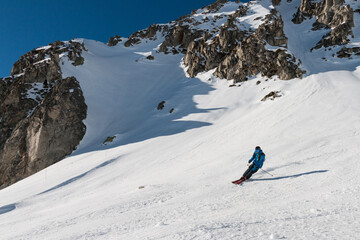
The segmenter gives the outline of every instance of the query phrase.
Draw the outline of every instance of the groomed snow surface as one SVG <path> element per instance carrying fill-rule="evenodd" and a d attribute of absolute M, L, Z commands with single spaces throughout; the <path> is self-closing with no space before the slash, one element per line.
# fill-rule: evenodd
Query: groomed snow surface
<path fill-rule="evenodd" d="M 121 45 L 110 47 L 95 41 L 83 40 L 88 51 L 83 53 L 84 65 L 75 67 L 63 57 L 62 75 L 76 77 L 81 84 L 88 107 L 87 132 L 77 151 L 70 157 L 28 178 L 0 191 L 0 239 L 72 239 L 275 239 L 357 239 L 360 234 L 360 175 L 360 67 L 354 68 L 354 59 L 347 68 L 345 59 L 340 71 L 325 70 L 325 61 L 316 73 L 309 73 L 305 78 L 286 81 L 256 77 L 235 87 L 229 87 L 230 82 L 212 77 L 212 71 L 199 74 L 197 78 L 187 78 L 181 63 L 181 55 L 167 55 L 155 52 L 160 40 L 127 48 Z M 261 170 L 241 186 L 233 185 L 231 181 L 238 179 L 247 168 L 247 162 L 258 144 L 262 147 L 266 155 L 264 168 L 271 176 Z M 281 91 L 282 97 L 263 102 L 259 100 L 272 91 Z M 116 136 L 113 142 L 103 146 L 105 138 Z M 163 110 L 156 110 L 161 100 L 166 102 Z M 146 59 L 152 53 L 154 60 Z"/>

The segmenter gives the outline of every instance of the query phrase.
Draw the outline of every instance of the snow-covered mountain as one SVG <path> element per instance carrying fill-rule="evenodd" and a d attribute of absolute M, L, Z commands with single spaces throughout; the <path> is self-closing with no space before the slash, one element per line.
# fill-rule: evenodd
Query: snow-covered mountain
<path fill-rule="evenodd" d="M 1 186 L 8 186 L 0 191 L 0 239 L 357 239 L 360 234 L 359 184 L 360 122 L 360 6 L 356 0 L 338 1 L 323 0 L 283 1 L 258 0 L 247 3 L 220 1 L 167 24 L 155 24 L 126 38 L 115 36 L 107 44 L 85 39 L 60 42 L 33 50 L 15 63 L 10 77 L 0 80 L 0 156 Z M 264 167 L 273 177 L 261 170 L 241 186 L 231 184 L 232 180 L 238 179 L 247 168 L 247 162 L 258 144 L 267 155 Z"/>

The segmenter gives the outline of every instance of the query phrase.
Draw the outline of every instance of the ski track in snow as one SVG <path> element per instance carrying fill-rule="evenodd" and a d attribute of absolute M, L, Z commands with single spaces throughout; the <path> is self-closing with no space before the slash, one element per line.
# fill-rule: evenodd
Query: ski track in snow
<path fill-rule="evenodd" d="M 229 89 L 229 82 L 215 78 L 211 71 L 199 74 L 195 79 L 186 78 L 181 62 L 182 55 L 166 55 L 155 52 L 162 39 L 127 48 L 120 44 L 112 48 L 95 41 L 83 40 L 88 51 L 83 53 L 85 64 L 76 68 L 64 59 L 63 76 L 75 76 L 81 84 L 88 107 L 87 132 L 78 149 L 72 156 L 28 178 L 0 191 L 0 239 L 203 239 L 356 239 L 360 234 L 359 184 L 360 122 L 360 70 L 358 58 L 330 71 L 327 64 L 313 58 L 322 52 L 311 53 L 304 51 L 317 42 L 317 33 L 310 38 L 305 34 L 312 22 L 308 23 L 301 26 L 285 25 L 285 32 L 289 38 L 289 51 L 300 57 L 309 73 L 304 79 L 281 81 L 276 78 L 266 80 L 259 76 Z M 261 171 L 239 187 L 230 183 L 242 175 L 256 145 L 261 145 L 266 155 L 264 169 L 273 173 L 273 177 Z M 299 1 L 282 3 L 278 8 L 287 24 Z M 284 95 L 272 101 L 259 101 L 270 92 L 280 90 Z M 104 146 L 103 141 L 109 136 L 116 136 L 114 143 Z M 166 100 L 164 111 L 156 110 L 157 104 Z M 296 37 L 296 31 L 304 32 L 304 37 Z M 156 58 L 152 61 L 145 58 L 151 54 Z M 222 9 L 229 11 L 235 7 L 231 5 Z M 261 7 L 273 7 L 266 2 Z M 355 40 L 359 37 L 357 27 Z M 169 114 L 171 108 L 176 110 Z"/>

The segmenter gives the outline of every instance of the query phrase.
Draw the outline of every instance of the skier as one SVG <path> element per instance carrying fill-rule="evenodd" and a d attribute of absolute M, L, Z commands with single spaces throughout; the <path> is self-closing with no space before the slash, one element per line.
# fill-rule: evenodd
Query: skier
<path fill-rule="evenodd" d="M 245 171 L 243 175 L 239 180 L 233 181 L 234 184 L 240 184 L 251 177 L 252 175 L 253 174 L 257 172 L 259 168 L 261 168 L 263 165 L 264 160 L 265 162 L 265 155 L 260 147 L 261 146 L 256 146 L 255 151 L 251 159 L 248 161 L 250 165 L 249 168 Z M 253 164 L 250 164 L 251 163 Z"/>

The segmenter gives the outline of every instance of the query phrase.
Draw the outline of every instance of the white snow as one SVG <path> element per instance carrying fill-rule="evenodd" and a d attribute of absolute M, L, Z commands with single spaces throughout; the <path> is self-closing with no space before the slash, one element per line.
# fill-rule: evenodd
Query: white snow
<path fill-rule="evenodd" d="M 219 30 L 218 28 L 224 24 L 225 24 L 228 19 L 228 16 L 234 14 L 240 5 L 244 5 L 244 3 L 237 3 L 229 1 L 222 7 L 216 12 L 211 12 L 206 9 L 202 9 L 198 10 L 195 14 L 191 16 L 195 21 L 201 23 L 200 25 L 194 26 L 191 25 L 191 28 L 196 29 L 207 30 L 210 32 Z M 247 30 L 247 31 L 256 29 L 259 25 L 263 23 L 262 19 L 266 15 L 270 13 L 270 11 L 273 7 L 271 1 L 267 0 L 261 1 L 252 1 L 255 3 L 249 3 L 248 6 L 249 8 L 246 16 L 241 17 L 237 18 L 237 27 L 242 30 Z M 207 19 L 207 21 L 203 20 Z"/>
<path fill-rule="evenodd" d="M 270 2 L 271 1 L 265 0 L 260 2 L 262 3 L 260 4 L 249 4 L 249 8 L 246 16 L 245 16 L 238 18 L 239 24 L 238 28 L 241 29 L 257 29 L 263 22 L 264 16 L 265 16 L 270 13 L 270 9 L 273 8 L 273 7 Z M 258 1 L 253 1 L 256 2 Z"/>
<path fill-rule="evenodd" d="M 229 1 L 230 2 L 225 3 L 218 11 L 214 12 L 210 11 L 206 8 L 201 9 L 196 12 L 197 13 L 192 16 L 195 17 L 205 15 L 209 17 L 219 16 L 224 15 L 229 15 L 233 14 L 242 3 L 237 4 L 237 3 Z"/>
<path fill-rule="evenodd" d="M 92 40 L 83 40 L 87 51 L 83 53 L 85 64 L 75 67 L 63 57 L 62 71 L 64 76 L 75 76 L 81 84 L 88 107 L 88 115 L 85 121 L 87 132 L 77 151 L 66 159 L 5 189 L 0 191 L 0 239 L 232 239 L 356 239 L 360 234 L 360 189 L 359 185 L 360 123 L 360 65 L 357 60 L 341 62 L 341 68 L 326 69 L 326 62 L 319 63 L 316 59 L 318 52 L 301 54 L 308 44 L 316 43 L 315 38 L 302 38 L 295 34 L 295 29 L 306 35 L 308 24 L 304 27 L 286 26 L 290 52 L 300 55 L 309 72 L 305 78 L 286 81 L 256 77 L 238 87 L 229 87 L 229 82 L 213 77 L 212 71 L 201 73 L 195 79 L 186 78 L 180 55 L 160 54 L 155 51 L 162 39 L 126 48 L 121 43 L 113 48 Z M 261 145 L 267 157 L 263 169 L 271 172 L 274 177 L 260 171 L 240 187 L 230 183 L 242 175 L 256 145 Z M 271 91 L 281 91 L 283 96 L 272 101 L 259 101 Z M 106 137 L 117 136 L 112 144 L 102 145 Z M 295 9 L 293 3 L 279 6 L 279 10 Z M 150 54 L 155 57 L 153 61 L 139 61 Z M 155 108 L 162 101 L 166 101 L 164 109 L 160 111 Z M 169 114 L 171 108 L 176 110 Z"/>
<path fill-rule="evenodd" d="M 33 64 L 34 65 L 36 65 L 41 64 L 41 63 L 50 61 L 52 59 L 49 57 L 45 58 L 44 59 Z"/>
<path fill-rule="evenodd" d="M 40 96 L 40 91 L 44 89 L 43 83 L 31 83 L 29 89 L 27 89 L 27 98 L 30 98 L 36 100 L 37 97 Z"/>
<path fill-rule="evenodd" d="M 40 47 L 35 50 L 41 51 L 39 50 L 46 50 L 52 47 L 50 46 L 42 46 L 44 47 Z"/>

